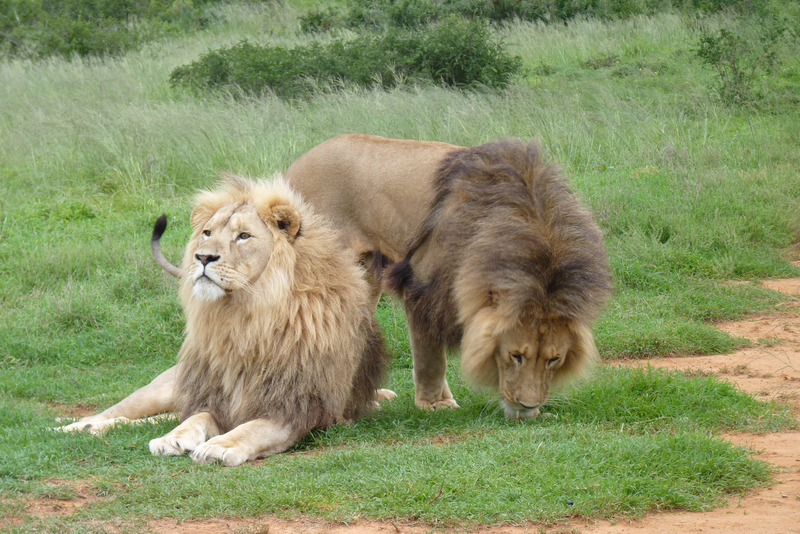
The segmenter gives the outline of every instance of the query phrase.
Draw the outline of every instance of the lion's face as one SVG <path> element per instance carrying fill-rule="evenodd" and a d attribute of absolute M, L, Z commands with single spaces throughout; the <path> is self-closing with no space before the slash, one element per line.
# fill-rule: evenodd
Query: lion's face
<path fill-rule="evenodd" d="M 547 401 L 551 381 L 564 364 L 573 345 L 573 334 L 564 322 L 559 320 L 547 320 L 528 325 L 523 324 L 505 332 L 496 340 L 495 360 L 498 371 L 498 384 L 506 414 L 511 418 L 525 418 L 538 415 L 539 407 Z"/>
<path fill-rule="evenodd" d="M 193 295 L 201 300 L 214 301 L 222 298 L 227 294 L 239 290 L 253 283 L 262 274 L 268 263 L 273 245 L 273 236 L 253 205 L 227 206 L 222 208 L 203 224 L 197 237 L 194 242 L 195 248 L 188 274 L 193 283 Z"/>
<path fill-rule="evenodd" d="M 560 384 L 585 373 L 598 355 L 589 326 L 580 320 L 562 318 L 546 319 L 529 318 L 525 319 L 505 314 L 495 306 L 489 306 L 482 309 L 467 323 L 462 341 L 462 371 L 465 377 L 476 384 L 498 390 L 507 416 L 513 419 L 520 419 L 538 416 L 540 407 L 547 401 L 552 384 Z"/>
<path fill-rule="evenodd" d="M 293 240 L 299 229 L 299 217 L 290 206 L 259 206 L 249 203 L 228 203 L 213 211 L 196 210 L 192 217 L 196 236 L 189 248 L 190 257 L 187 269 L 188 278 L 193 284 L 192 293 L 196 298 L 207 301 L 216 301 L 234 292 L 250 287 L 261 277 L 274 255 L 276 247 Z"/>

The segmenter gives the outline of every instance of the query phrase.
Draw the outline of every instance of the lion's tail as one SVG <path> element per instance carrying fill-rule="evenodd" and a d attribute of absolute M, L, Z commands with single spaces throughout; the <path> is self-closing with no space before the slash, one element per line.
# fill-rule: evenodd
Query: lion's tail
<path fill-rule="evenodd" d="M 151 250 L 155 260 L 166 272 L 180 279 L 182 275 L 182 270 L 169 262 L 163 255 L 160 248 L 160 240 L 164 233 L 167 227 L 167 218 L 165 214 L 162 214 L 156 221 L 151 240 Z"/>

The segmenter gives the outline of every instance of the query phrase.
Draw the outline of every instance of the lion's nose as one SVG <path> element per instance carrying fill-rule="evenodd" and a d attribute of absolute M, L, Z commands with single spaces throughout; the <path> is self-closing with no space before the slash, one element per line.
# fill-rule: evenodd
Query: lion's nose
<path fill-rule="evenodd" d="M 200 261 L 203 266 L 205 266 L 209 263 L 219 260 L 220 256 L 218 255 L 206 255 L 196 254 L 196 259 Z"/>

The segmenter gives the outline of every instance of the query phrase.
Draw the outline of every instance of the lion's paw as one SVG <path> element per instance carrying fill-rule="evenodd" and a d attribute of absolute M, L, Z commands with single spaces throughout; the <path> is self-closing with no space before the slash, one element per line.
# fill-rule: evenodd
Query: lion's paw
<path fill-rule="evenodd" d="M 218 441 L 212 439 L 198 447 L 191 453 L 191 458 L 199 464 L 208 464 L 216 461 L 220 461 L 228 467 L 235 467 L 243 464 L 250 459 L 247 454 L 239 448 L 226 446 Z"/>
<path fill-rule="evenodd" d="M 150 451 L 153 455 L 174 456 L 179 456 L 188 451 L 193 451 L 203 442 L 204 436 L 202 432 L 192 431 L 174 431 L 162 437 L 154 439 L 150 441 L 149 446 Z"/>
<path fill-rule="evenodd" d="M 444 408 L 450 408 L 454 409 L 460 407 L 454 399 L 450 398 L 448 399 L 438 399 L 433 401 L 423 400 L 420 399 L 416 400 L 416 405 L 420 408 L 430 410 L 434 410 Z"/>
<path fill-rule="evenodd" d="M 121 423 L 129 423 L 130 419 L 123 417 L 119 417 L 111 419 L 94 419 L 90 417 L 82 419 L 73 423 L 60 427 L 55 428 L 54 430 L 64 432 L 86 432 L 95 435 L 101 435 L 114 426 Z"/>
<path fill-rule="evenodd" d="M 152 455 L 171 456 L 181 456 L 186 450 L 178 441 L 173 439 L 168 436 L 154 439 L 149 442 L 149 449 Z"/>
<path fill-rule="evenodd" d="M 394 391 L 387 389 L 377 389 L 376 392 L 376 401 L 380 402 L 393 399 L 397 397 L 397 395 Z"/>

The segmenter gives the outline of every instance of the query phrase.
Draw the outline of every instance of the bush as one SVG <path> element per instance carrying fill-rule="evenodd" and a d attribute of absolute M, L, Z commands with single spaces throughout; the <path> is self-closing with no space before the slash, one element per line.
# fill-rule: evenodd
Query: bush
<path fill-rule="evenodd" d="M 510 56 L 504 52 L 502 42 L 493 42 L 491 32 L 484 23 L 460 21 L 452 17 L 430 27 L 427 35 L 420 44 L 422 70 L 435 81 L 452 86 L 468 86 L 478 84 L 494 87 L 501 87 L 507 84 L 511 76 L 521 71 L 521 58 L 514 56 Z"/>
<path fill-rule="evenodd" d="M 700 61 L 714 70 L 718 78 L 716 90 L 724 102 L 731 104 L 746 104 L 758 99 L 754 91 L 754 82 L 759 75 L 766 76 L 772 72 L 777 63 L 777 48 L 788 32 L 788 24 L 772 15 L 761 19 L 751 25 L 743 24 L 737 29 L 720 29 L 714 33 L 704 29 L 695 52 Z"/>
<path fill-rule="evenodd" d="M 636 15 L 646 15 L 670 9 L 680 9 L 693 12 L 709 13 L 725 9 L 749 12 L 760 9 L 765 0 L 674 0 L 666 2 L 662 0 L 347 0 L 343 12 L 330 8 L 313 10 L 301 18 L 301 27 L 305 32 L 323 31 L 336 27 L 381 29 L 389 27 L 411 29 L 420 27 L 452 15 L 458 15 L 469 19 L 501 22 L 516 19 L 531 21 L 567 21 L 581 16 L 608 19 L 627 18 Z"/>
<path fill-rule="evenodd" d="M 197 93 L 213 91 L 231 91 L 255 96 L 272 93 L 284 98 L 296 98 L 312 94 L 320 85 L 332 87 L 350 84 L 365 87 L 380 86 L 386 88 L 397 86 L 407 79 L 426 79 L 440 85 L 463 87 L 487 86 L 493 88 L 504 87 L 521 69 L 521 58 L 507 54 L 503 44 L 484 23 L 450 17 L 423 30 L 411 31 L 394 29 L 381 34 L 368 33 L 351 40 L 337 39 L 325 45 L 315 44 L 290 49 L 279 46 L 260 46 L 244 41 L 233 47 L 209 52 L 193 63 L 176 68 L 170 75 L 172 87 L 184 87 Z"/>
<path fill-rule="evenodd" d="M 336 26 L 340 25 L 339 12 L 335 7 L 329 7 L 324 9 L 313 10 L 299 17 L 301 31 L 305 33 L 311 33 L 329 30 Z"/>
<path fill-rule="evenodd" d="M 208 23 L 203 14 L 203 7 L 221 0 L 150 0 L 146 2 L 128 0 L 0 0 L 0 56 L 41 58 L 56 55 L 68 56 L 77 55 L 83 57 L 117 55 L 136 48 L 145 42 L 170 31 L 195 29 Z"/>

